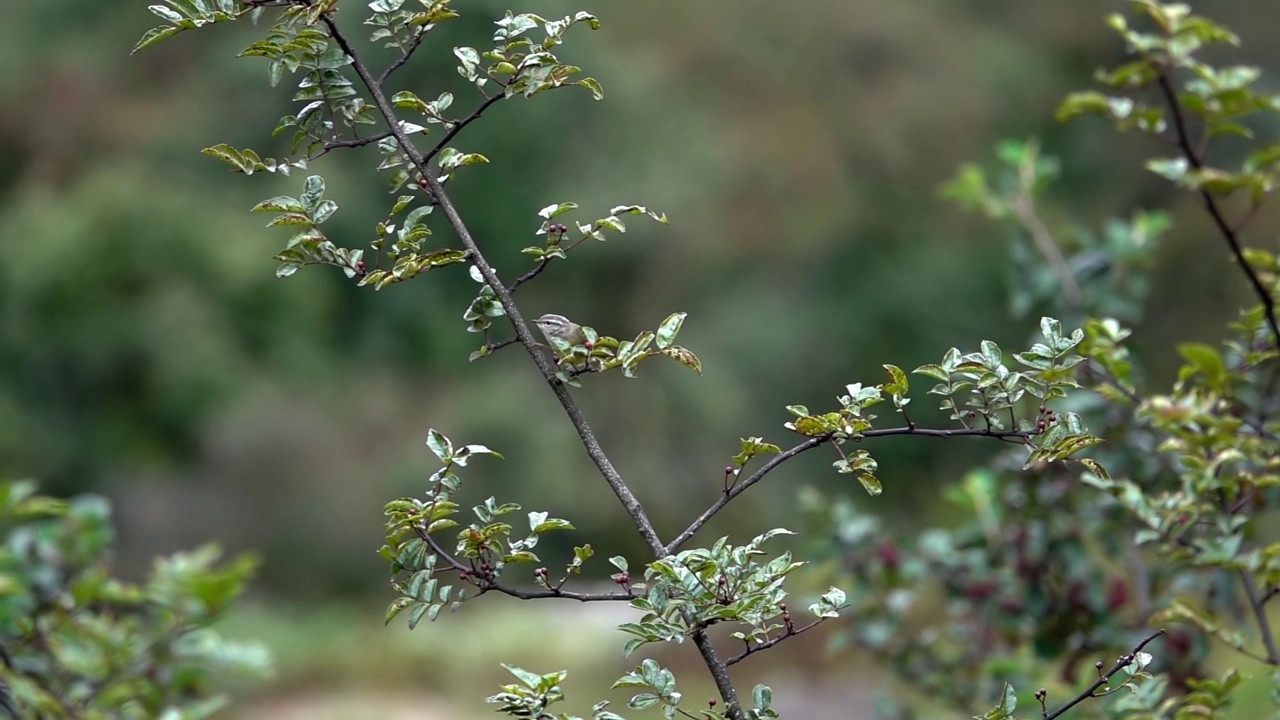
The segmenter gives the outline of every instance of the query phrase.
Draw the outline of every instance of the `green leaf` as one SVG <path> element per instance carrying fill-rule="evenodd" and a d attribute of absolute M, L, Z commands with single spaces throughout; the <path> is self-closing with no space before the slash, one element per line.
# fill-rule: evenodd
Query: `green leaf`
<path fill-rule="evenodd" d="M 305 209 L 309 212 L 314 212 L 323 198 L 325 191 L 325 184 L 323 178 L 317 175 L 310 175 L 304 181 L 304 189 L 302 194 L 299 199 Z"/>
<path fill-rule="evenodd" d="M 536 690 L 543 680 L 541 676 L 518 667 L 502 663 L 501 666 L 514 676 L 523 684 L 531 690 Z"/>
<path fill-rule="evenodd" d="M 593 78 L 588 77 L 577 81 L 573 84 L 586 88 L 591 92 L 593 99 L 599 101 L 604 98 L 604 92 L 603 88 L 599 82 Z"/>
<path fill-rule="evenodd" d="M 448 462 L 453 453 L 452 444 L 450 440 L 434 429 L 430 429 L 426 443 L 430 450 L 443 462 Z"/>
<path fill-rule="evenodd" d="M 857 474 L 857 478 L 865 491 L 871 496 L 879 496 L 883 490 L 881 483 L 875 476 L 869 473 L 864 472 Z"/>
<path fill-rule="evenodd" d="M 1255 172 L 1261 170 L 1273 170 L 1275 165 L 1280 161 L 1280 143 L 1268 145 L 1252 153 L 1244 160 L 1243 169 L 1247 172 Z"/>
<path fill-rule="evenodd" d="M 411 109 L 423 113 L 427 112 L 428 104 L 411 91 L 401 91 L 392 96 L 391 101 L 395 107 Z"/>
<path fill-rule="evenodd" d="M 1225 363 L 1216 349 L 1209 345 L 1201 343 L 1185 343 L 1178 346 L 1179 353 L 1189 363 L 1180 370 L 1179 376 L 1180 380 L 1185 381 L 1197 373 L 1204 375 L 1211 388 L 1218 389 L 1225 389 L 1228 379 L 1228 371 Z"/>
<path fill-rule="evenodd" d="M 883 390 L 894 396 L 901 396 L 906 394 L 909 389 L 909 383 L 907 375 L 898 366 L 891 364 L 883 364 L 882 366 L 887 372 L 891 378 L 891 382 L 884 385 Z"/>
<path fill-rule="evenodd" d="M 557 216 L 579 207 L 577 203 L 571 202 L 565 202 L 547 206 L 541 209 L 537 214 L 544 219 L 551 219 Z"/>
<path fill-rule="evenodd" d="M 688 313 L 678 312 L 670 315 L 662 322 L 656 334 L 656 346 L 661 349 L 669 347 L 673 342 L 682 326 L 684 320 Z"/>
<path fill-rule="evenodd" d="M 1006 682 L 1003 689 L 1001 700 L 997 706 L 981 716 L 975 716 L 975 720 L 1014 720 L 1014 712 L 1017 706 L 1017 698 L 1013 688 L 1010 684 Z"/>
<path fill-rule="evenodd" d="M 154 27 L 147 31 L 131 51 L 130 54 L 134 54 L 182 31 L 185 28 L 170 26 Z"/>
<path fill-rule="evenodd" d="M 767 709 L 771 707 L 773 697 L 771 688 L 762 684 L 757 684 L 753 689 L 752 697 L 757 708 L 762 709 Z"/>
<path fill-rule="evenodd" d="M 917 367 L 913 372 L 915 374 L 920 374 L 935 378 L 940 381 L 945 382 L 949 381 L 950 377 L 950 373 L 942 366 L 937 364 L 928 364 Z"/>
<path fill-rule="evenodd" d="M 657 705 L 661 700 L 656 694 L 645 692 L 647 693 L 640 693 L 632 697 L 628 702 L 628 707 L 637 710 L 643 710 Z"/>
<path fill-rule="evenodd" d="M 1156 159 L 1150 160 L 1145 163 L 1146 167 L 1153 172 L 1170 180 L 1177 181 L 1182 181 L 1186 176 L 1189 169 L 1188 161 L 1183 157 L 1168 159 Z"/>
<path fill-rule="evenodd" d="M 261 201 L 252 208 L 250 212 L 267 212 L 269 211 L 280 212 L 303 213 L 304 209 L 300 201 L 295 198 L 287 196 L 278 196 L 270 199 Z"/>
<path fill-rule="evenodd" d="M 1104 483 L 1110 482 L 1110 475 L 1102 465 L 1096 461 L 1089 458 L 1080 458 L 1079 462 L 1086 467 L 1086 469 Z"/>
<path fill-rule="evenodd" d="M 671 346 L 661 350 L 662 354 L 680 363 L 693 370 L 700 375 L 702 374 L 702 365 L 700 360 L 691 351 L 679 346 Z"/>

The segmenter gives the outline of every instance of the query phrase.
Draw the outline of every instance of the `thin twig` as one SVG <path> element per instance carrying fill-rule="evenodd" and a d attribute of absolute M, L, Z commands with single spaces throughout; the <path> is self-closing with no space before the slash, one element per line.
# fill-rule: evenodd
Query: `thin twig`
<path fill-rule="evenodd" d="M 316 154 L 308 158 L 308 162 L 313 162 L 334 149 L 359 147 L 378 142 L 393 135 L 388 130 L 365 138 L 356 138 L 337 140 L 325 141 L 321 150 Z"/>
<path fill-rule="evenodd" d="M 1085 365 L 1085 370 L 1088 374 L 1097 376 L 1102 381 L 1108 383 L 1118 391 L 1130 402 L 1136 406 L 1142 404 L 1142 398 L 1133 390 L 1125 386 L 1119 378 L 1109 371 L 1099 363 L 1091 361 Z"/>
<path fill-rule="evenodd" d="M 1042 713 L 1043 720 L 1053 720 L 1085 700 L 1101 695 L 1094 695 L 1100 689 L 1107 685 L 1110 679 L 1134 662 L 1137 654 L 1143 650 L 1147 645 L 1165 632 L 1162 628 L 1144 639 L 1128 654 L 1119 658 L 1109 671 L 1088 688 L 1062 706 L 1051 713 L 1047 712 Z"/>
<path fill-rule="evenodd" d="M 377 83 L 379 87 L 383 86 L 389 77 L 409 60 L 412 55 L 420 46 L 426 35 L 424 28 L 418 27 L 416 33 L 410 42 L 407 47 L 402 47 L 401 55 L 386 68 L 377 78 Z"/>
<path fill-rule="evenodd" d="M 831 618 L 821 617 L 800 628 L 788 628 L 787 632 L 769 640 L 749 646 L 746 650 L 724 661 L 727 666 L 732 666 L 753 654 L 767 649 L 787 639 L 805 632 Z"/>
<path fill-rule="evenodd" d="M 834 440 L 832 435 L 828 434 L 809 439 L 775 456 L 744 480 L 731 487 L 664 548 L 663 555 L 672 555 L 713 517 L 731 501 L 764 478 L 767 474 L 783 463 L 801 454 Z M 946 438 L 971 436 L 990 437 L 1006 440 L 1018 440 L 1025 441 L 1038 433 L 1012 430 L 1006 431 L 974 428 L 942 429 L 923 428 L 910 424 L 905 426 L 865 431 L 859 439 L 890 436 L 911 435 Z"/>
<path fill-rule="evenodd" d="M 819 436 L 805 441 L 773 457 L 745 480 L 735 485 L 728 490 L 663 549 L 662 556 L 672 555 L 726 505 L 747 489 L 764 478 L 769 472 L 788 460 L 831 441 L 831 436 Z"/>
<path fill-rule="evenodd" d="M 1066 261 L 1058 244 L 1035 210 L 1029 191 L 1017 195 L 1010 204 L 1012 210 L 1058 278 L 1069 306 L 1074 307 L 1079 304 L 1081 297 L 1081 290 L 1070 267 Z"/>
<path fill-rule="evenodd" d="M 508 346 L 515 344 L 519 342 L 519 338 L 514 337 L 495 343 L 486 343 L 485 347 L 486 347 L 489 354 L 491 354 Z"/>
<path fill-rule="evenodd" d="M 465 127 L 480 117 L 482 113 L 492 105 L 506 97 L 505 91 L 488 98 L 467 117 L 454 123 L 437 144 L 430 150 L 421 156 L 421 162 L 415 162 L 420 172 L 426 173 L 426 163 L 443 149 L 445 145 Z"/>
<path fill-rule="evenodd" d="M 521 286 L 539 275 L 550 263 L 551 258 L 547 256 L 542 256 L 538 261 L 533 268 L 517 278 L 508 288 L 509 292 L 513 293 Z M 561 251 L 567 254 L 570 251 L 583 243 L 588 238 L 585 236 L 562 248 Z"/>
<path fill-rule="evenodd" d="M 1278 595 L 1280 595 L 1280 585 L 1277 585 L 1270 588 L 1260 599 L 1260 603 L 1265 604 Z"/>
<path fill-rule="evenodd" d="M 1266 654 L 1265 663 L 1274 666 L 1280 665 L 1280 657 L 1265 608 L 1266 596 L 1260 595 L 1255 580 L 1249 571 L 1243 570 L 1240 574 L 1249 604 L 1256 620 Z"/>
<path fill-rule="evenodd" d="M 1236 261 L 1263 305 L 1270 330 L 1277 347 L 1280 348 L 1280 323 L 1277 319 L 1273 296 L 1246 260 L 1236 229 L 1226 220 L 1213 195 L 1201 186 L 1198 192 L 1210 216 L 1222 235 Z M 1178 145 L 1191 168 L 1198 171 L 1204 167 L 1203 157 L 1192 147 L 1182 107 L 1172 84 L 1169 67 L 1161 65 L 1157 81 L 1171 112 Z"/>

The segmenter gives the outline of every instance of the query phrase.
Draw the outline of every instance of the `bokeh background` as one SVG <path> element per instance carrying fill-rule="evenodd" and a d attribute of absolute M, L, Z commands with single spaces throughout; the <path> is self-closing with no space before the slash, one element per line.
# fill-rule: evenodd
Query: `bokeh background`
<path fill-rule="evenodd" d="M 241 176 L 197 151 L 220 141 L 282 155 L 270 129 L 292 108 L 288 90 L 268 88 L 263 61 L 233 57 L 255 37 L 251 27 L 190 32 L 131 58 L 127 51 L 154 20 L 140 1 L 8 0 L 0 6 L 0 475 L 39 478 L 49 492 L 102 492 L 118 509 L 121 572 L 142 574 L 153 556 L 215 539 L 231 551 L 258 550 L 266 562 L 233 629 L 269 641 L 279 658 L 275 682 L 244 688 L 233 717 L 482 717 L 502 659 L 542 670 L 595 667 L 569 683 L 582 711 L 622 669 L 616 610 L 489 601 L 414 632 L 380 623 L 390 593 L 378 549 L 385 501 L 418 492 L 434 461 L 422 443 L 428 427 L 502 451 L 505 462 L 477 462 L 466 474 L 474 501 L 492 495 L 570 519 L 580 530 L 542 553 L 551 566 L 588 539 L 603 557 L 642 550 L 530 363 L 515 348 L 471 365 L 466 355 L 480 343 L 460 318 L 476 287 L 459 267 L 376 293 L 323 268 L 276 280 L 271 257 L 286 238 L 247 210 L 261 198 L 300 191 L 301 177 Z M 443 25 L 392 85 L 428 97 L 452 89 L 459 111 L 475 103 L 452 70 L 454 45 L 484 46 L 504 8 L 555 15 L 586 8 L 602 18 L 602 30 L 575 29 L 562 55 L 604 83 L 604 103 L 573 89 L 497 105 L 454 143 L 493 162 L 461 171 L 450 188 L 481 244 L 506 278 L 526 269 L 539 207 L 573 199 L 585 221 L 620 203 L 641 203 L 669 214 L 669 227 L 629 218 L 627 235 L 581 249 L 520 292 L 526 315 L 557 311 L 618 337 L 653 327 L 672 310 L 690 313 L 680 339 L 703 359 L 705 376 L 656 360 L 635 380 L 592 378 L 577 393 L 609 451 L 667 537 L 681 528 L 718 493 L 722 468 L 743 435 L 787 443 L 785 404 L 829 405 L 847 382 L 882 382 L 881 362 L 910 368 L 987 337 L 1013 347 L 1034 329 L 1036 316 L 1010 317 L 1006 231 L 939 200 L 936 190 L 963 161 L 988 161 L 999 139 L 1036 137 L 1063 162 L 1063 176 L 1041 208 L 1047 220 L 1093 226 L 1141 206 L 1173 213 L 1137 347 L 1168 377 L 1172 339 L 1215 339 L 1241 297 L 1230 265 L 1192 202 L 1140 168 L 1160 148 L 1116 135 L 1101 122 L 1053 123 L 1053 110 L 1066 91 L 1089 87 L 1094 68 L 1120 60 L 1122 47 L 1101 19 L 1124 5 L 1110 0 L 815 0 L 793 4 L 747 0 L 504 3 L 460 2 L 463 19 Z M 896 523 L 946 519 L 934 489 L 994 451 L 977 443 L 920 443 L 902 438 L 875 447 L 886 493 L 868 506 Z M 881 678 L 858 658 L 824 656 L 820 637 L 743 671 L 795 677 L 774 685 L 780 697 L 803 697 L 807 716 L 868 699 Z M 798 488 L 861 494 L 819 457 L 802 458 L 741 499 L 703 534 L 745 536 L 792 524 Z M 344 245 L 364 246 L 389 202 L 373 148 L 329 154 L 316 166 L 342 209 L 326 227 Z M 1266 36 L 1277 11 L 1266 1 L 1227 0 L 1203 9 L 1242 34 L 1247 63 L 1280 68 L 1280 48 Z M 1277 218 L 1264 210 L 1251 239 L 1271 242 Z M 365 8 L 352 0 L 340 18 L 357 35 Z M 581 628 L 548 635 L 540 622 L 564 627 L 568 611 Z"/>

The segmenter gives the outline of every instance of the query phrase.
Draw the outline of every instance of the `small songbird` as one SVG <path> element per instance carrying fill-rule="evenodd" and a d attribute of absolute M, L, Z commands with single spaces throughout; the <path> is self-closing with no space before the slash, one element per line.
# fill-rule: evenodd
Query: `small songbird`
<path fill-rule="evenodd" d="M 572 346 L 582 345 L 586 343 L 586 337 L 581 326 L 558 314 L 545 314 L 533 320 L 551 345 L 555 347 L 554 337 Z"/>

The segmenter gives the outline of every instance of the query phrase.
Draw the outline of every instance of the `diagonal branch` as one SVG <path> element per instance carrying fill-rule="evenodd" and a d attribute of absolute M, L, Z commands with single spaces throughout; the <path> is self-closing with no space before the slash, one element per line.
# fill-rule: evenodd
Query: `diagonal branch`
<path fill-rule="evenodd" d="M 521 286 L 539 275 L 549 265 L 551 258 L 548 256 L 544 256 L 538 260 L 534 267 L 519 277 L 509 286 L 508 290 L 513 293 Z M 561 248 L 561 251 L 566 254 L 587 240 L 589 236 L 585 236 L 568 245 Z"/>
<path fill-rule="evenodd" d="M 407 45 L 402 47 L 400 56 L 387 67 L 378 77 L 376 82 L 379 87 L 383 86 L 390 76 L 405 64 L 419 47 L 425 38 L 427 32 L 420 26 L 416 33 Z"/>
<path fill-rule="evenodd" d="M 1016 196 L 1010 204 L 1012 210 L 1058 278 L 1068 305 L 1073 308 L 1079 305 L 1081 298 L 1081 289 L 1056 240 L 1036 211 L 1029 189 Z"/>
<path fill-rule="evenodd" d="M 683 531 L 664 548 L 663 555 L 672 555 L 708 522 L 715 515 L 735 498 L 760 481 L 770 472 L 785 462 L 803 453 L 835 440 L 831 433 L 811 438 L 775 456 L 744 480 L 725 491 L 720 498 L 701 514 Z M 986 428 L 933 429 L 919 427 L 912 424 L 899 427 L 869 430 L 861 434 L 858 439 L 906 435 L 912 435 L 945 438 L 972 436 L 989 437 L 1005 440 L 1026 440 L 1039 433 L 1035 431 L 997 430 Z"/>
<path fill-rule="evenodd" d="M 452 126 L 430 151 L 422 155 L 422 166 L 418 169 L 425 174 L 426 170 L 425 164 L 443 149 L 445 145 L 465 127 L 479 118 L 490 106 L 507 97 L 504 93 L 498 93 L 488 98 L 469 115 L 461 120 L 456 122 Z"/>
<path fill-rule="evenodd" d="M 820 617 L 799 628 L 789 626 L 785 632 L 769 640 L 749 646 L 747 649 L 725 661 L 726 665 L 731 666 L 737 664 L 751 655 L 769 648 L 789 638 L 805 632 L 830 619 L 829 617 Z M 849 606 L 845 605 L 836 609 L 844 609 Z"/>
<path fill-rule="evenodd" d="M 604 452 L 584 415 L 563 384 L 557 380 L 555 367 L 538 349 L 538 345 L 512 296 L 484 256 L 437 177 L 431 172 L 426 159 L 404 130 L 382 87 L 331 16 L 327 14 L 320 17 L 330 35 L 347 56 L 351 58 L 353 68 L 362 81 L 391 132 L 416 169 L 421 174 L 467 253 L 468 257 L 498 298 L 515 331 L 517 337 L 539 369 L 576 430 L 590 458 L 632 519 L 649 548 L 660 558 L 664 546 L 638 499 L 625 483 Z M 492 103 L 492 98 L 480 110 Z M 472 115 L 478 117 L 479 111 Z"/>
<path fill-rule="evenodd" d="M 1243 569 L 1240 573 L 1251 610 L 1255 617 L 1266 654 L 1265 663 L 1274 666 L 1280 666 L 1280 655 L 1265 608 L 1265 604 L 1270 595 L 1260 595 L 1257 585 L 1251 573 Z"/>
<path fill-rule="evenodd" d="M 1274 299 L 1255 271 L 1246 261 L 1236 228 L 1227 222 L 1214 196 L 1201 186 L 1197 191 L 1205 207 L 1229 248 L 1236 262 L 1246 276 L 1255 293 L 1259 298 L 1265 310 L 1267 321 L 1276 346 L 1280 350 L 1280 324 L 1277 320 Z M 1182 107 L 1172 84 L 1170 68 L 1166 65 L 1158 65 L 1160 73 L 1157 80 L 1172 117 L 1178 146 L 1191 168 L 1198 171 L 1204 167 L 1203 157 L 1192 145 Z"/>
<path fill-rule="evenodd" d="M 1143 650 L 1148 644 L 1164 633 L 1162 628 L 1144 639 L 1128 654 L 1120 657 L 1110 670 L 1089 687 L 1065 704 L 1052 712 L 1045 711 L 1042 716 L 1044 720 L 1053 720 L 1085 700 L 1100 696 L 1094 694 L 1107 685 L 1111 678 L 1133 663 L 1137 654 Z"/>
<path fill-rule="evenodd" d="M 712 518 L 716 514 L 735 498 L 760 481 L 770 472 L 785 462 L 803 453 L 818 447 L 832 440 L 831 436 L 819 436 L 805 441 L 773 457 L 745 480 L 729 489 L 663 549 L 662 556 L 672 555 Z"/>

